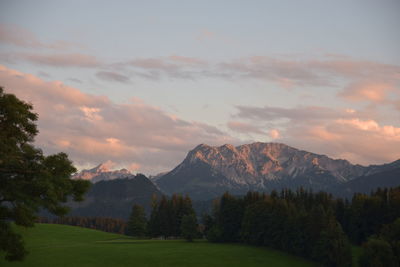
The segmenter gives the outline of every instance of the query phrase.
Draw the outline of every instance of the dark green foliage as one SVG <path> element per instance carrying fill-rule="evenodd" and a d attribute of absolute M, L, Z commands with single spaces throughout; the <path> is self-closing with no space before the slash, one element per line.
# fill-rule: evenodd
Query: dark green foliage
<path fill-rule="evenodd" d="M 6 251 L 7 253 L 5 257 L 6 260 L 12 261 L 16 260 L 20 260 L 25 257 L 25 256 L 28 252 L 25 250 L 24 243 L 21 236 L 13 231 L 11 228 L 11 224 L 3 221 L 0 221 L 0 236 L 1 240 L 0 245 L 0 250 Z"/>
<path fill-rule="evenodd" d="M 337 205 L 336 215 L 340 214 L 339 220 L 344 230 L 349 237 L 351 241 L 357 244 L 361 244 L 367 240 L 370 235 L 378 234 L 383 225 L 392 223 L 395 219 L 400 217 L 400 187 L 395 188 L 383 189 L 379 189 L 371 194 L 370 196 L 363 194 L 355 194 L 352 199 L 351 203 L 345 203 L 343 208 Z"/>
<path fill-rule="evenodd" d="M 388 242 L 392 248 L 394 254 L 398 263 L 399 266 L 400 264 L 400 218 L 396 219 L 393 223 L 386 225 L 383 226 L 380 233 L 380 237 Z"/>
<path fill-rule="evenodd" d="M 210 230 L 214 224 L 213 217 L 208 214 L 203 214 L 202 218 L 203 228 L 204 226 L 202 233 L 205 236 L 207 236 Z"/>
<path fill-rule="evenodd" d="M 181 228 L 182 218 L 186 215 L 190 215 L 195 214 L 192 205 L 191 199 L 187 196 L 184 197 L 181 195 L 174 194 L 169 200 L 166 196 L 162 196 L 159 202 L 156 196 L 154 196 L 152 205 L 152 209 L 149 222 L 148 223 L 148 234 L 153 237 L 157 237 L 161 236 L 166 237 L 177 237 L 181 236 Z"/>
<path fill-rule="evenodd" d="M 384 225 L 381 229 L 379 236 L 375 236 L 371 237 L 368 241 L 363 244 L 363 251 L 362 255 L 360 259 L 360 264 L 362 267 L 367 266 L 386 266 L 390 267 L 393 266 L 397 267 L 400 266 L 400 218 L 399 218 L 390 224 Z"/>
<path fill-rule="evenodd" d="M 197 220 L 195 215 L 193 214 L 188 214 L 190 215 L 185 215 L 182 217 L 181 228 L 181 233 L 182 237 L 186 239 L 187 241 L 192 242 L 193 240 L 197 235 Z"/>
<path fill-rule="evenodd" d="M 359 262 L 361 267 L 395 267 L 399 266 L 398 260 L 396 263 L 396 258 L 390 245 L 387 241 L 380 239 L 370 238 L 363 246 L 363 253 L 361 257 Z"/>
<path fill-rule="evenodd" d="M 136 204 L 132 206 L 132 211 L 127 224 L 127 232 L 126 230 L 127 235 L 138 237 L 142 237 L 146 235 L 146 230 L 147 222 L 144 210 L 142 206 Z"/>
<path fill-rule="evenodd" d="M 337 221 L 331 216 L 327 225 L 323 229 L 320 233 L 317 241 L 313 250 L 313 259 L 323 263 L 325 267 L 326 266 L 351 266 L 352 264 L 351 248 L 348 240 Z"/>
<path fill-rule="evenodd" d="M 71 196 L 74 201 L 80 201 L 90 185 L 88 181 L 70 179 L 71 174 L 76 171 L 65 152 L 48 156 L 44 156 L 41 150 L 34 147 L 32 143 L 38 131 L 36 127 L 37 114 L 32 112 L 33 107 L 10 94 L 5 94 L 0 87 L 0 221 L 1 225 L 0 238 L 3 241 L 0 248 L 6 251 L 5 258 L 12 260 L 21 260 L 26 253 L 20 237 L 10 227 L 9 222 L 14 221 L 16 225 L 33 226 L 36 213 L 41 207 L 56 215 L 63 215 L 68 212 L 68 208 L 65 204 Z"/>
<path fill-rule="evenodd" d="M 284 190 L 279 194 L 274 191 L 269 195 L 250 192 L 243 198 L 234 197 L 226 193 L 221 198 L 220 202 L 215 207 L 213 217 L 210 221 L 214 222 L 207 235 L 207 239 L 212 242 L 223 242 L 242 241 L 249 244 L 266 246 L 285 251 L 321 262 L 326 266 L 351 266 L 351 249 L 347 238 L 335 217 L 333 211 L 334 202 L 331 196 L 325 193 L 314 194 L 300 189 L 295 192 Z"/>
<path fill-rule="evenodd" d="M 225 242 L 234 242 L 239 241 L 241 228 L 242 219 L 244 211 L 243 206 L 243 200 L 232 196 L 228 193 L 225 193 L 221 198 L 219 205 L 216 206 L 215 220 L 217 227 L 221 230 L 220 241 Z"/>

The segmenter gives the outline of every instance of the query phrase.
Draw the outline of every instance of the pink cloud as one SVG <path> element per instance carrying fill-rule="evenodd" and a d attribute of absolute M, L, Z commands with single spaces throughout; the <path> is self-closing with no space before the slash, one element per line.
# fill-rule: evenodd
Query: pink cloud
<path fill-rule="evenodd" d="M 280 141 L 298 148 L 317 153 L 324 154 L 336 158 L 343 158 L 359 164 L 377 164 L 390 162 L 400 158 L 400 127 L 395 125 L 381 123 L 378 119 L 372 117 L 380 118 L 376 114 L 365 112 L 361 112 L 350 109 L 333 109 L 318 107 L 301 107 L 291 108 L 265 107 L 250 107 L 238 106 L 239 112 L 234 116 L 250 123 L 269 124 L 273 127 L 278 127 L 280 134 Z"/>
<path fill-rule="evenodd" d="M 339 96 L 352 101 L 368 101 L 376 103 L 383 102 L 387 97 L 388 93 L 395 90 L 395 88 L 393 84 L 382 82 L 360 82 L 356 83 L 352 83 L 338 94 Z"/>
<path fill-rule="evenodd" d="M 63 50 L 74 47 L 81 46 L 76 44 L 64 41 L 58 41 L 48 44 L 42 42 L 31 32 L 24 28 L 20 27 L 16 25 L 12 25 L 0 24 L 0 42 L 3 43 L 12 45 L 17 46 L 31 48 L 46 48 L 50 49 Z"/>
<path fill-rule="evenodd" d="M 280 131 L 276 129 L 273 129 L 269 131 L 269 136 L 273 139 L 279 139 L 280 137 Z"/>
<path fill-rule="evenodd" d="M 109 98 L 85 93 L 76 88 L 67 86 L 58 81 L 47 82 L 33 75 L 16 71 L 0 65 L 0 79 L 6 92 L 15 94 L 20 98 L 32 103 L 39 116 L 38 126 L 40 132 L 36 140 L 37 145 L 47 153 L 53 153 L 61 151 L 66 151 L 78 166 L 92 166 L 104 161 L 111 160 L 125 166 L 134 162 L 140 165 L 139 171 L 152 174 L 171 169 L 180 162 L 189 149 L 200 143 L 218 144 L 223 143 L 231 143 L 234 139 L 216 128 L 206 124 L 195 122 L 189 122 L 167 113 L 161 109 L 147 104 L 137 98 L 125 103 L 113 103 Z"/>

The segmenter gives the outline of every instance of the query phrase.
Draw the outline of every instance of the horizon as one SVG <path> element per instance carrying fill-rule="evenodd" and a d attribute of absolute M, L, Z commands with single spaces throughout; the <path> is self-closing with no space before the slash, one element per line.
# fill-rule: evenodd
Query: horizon
<path fill-rule="evenodd" d="M 104 1 L 79 1 L 57 2 L 42 0 L 38 1 L 1 1 L 0 9 L 0 84 L 5 91 L 33 104 L 35 112 L 39 114 L 38 125 L 39 133 L 34 143 L 47 154 L 65 151 L 80 171 L 108 161 L 134 172 L 154 175 L 171 170 L 183 160 L 188 151 L 203 143 L 213 146 L 231 144 L 235 146 L 257 142 L 281 143 L 302 150 L 363 165 L 390 163 L 400 159 L 400 52 L 398 46 L 400 39 L 400 2 L 394 0 L 376 1 L 337 1 L 330 3 L 308 0 L 301 3 L 258 1 L 251 4 L 239 1 L 167 2 L 118 1 L 112 4 Z"/>

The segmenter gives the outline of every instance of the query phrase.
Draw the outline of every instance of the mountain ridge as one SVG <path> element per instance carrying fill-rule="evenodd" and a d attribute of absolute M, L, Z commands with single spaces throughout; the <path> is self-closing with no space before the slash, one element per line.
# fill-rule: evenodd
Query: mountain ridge
<path fill-rule="evenodd" d="M 89 180 L 93 183 L 96 183 L 100 181 L 104 181 L 116 179 L 120 178 L 124 178 L 133 177 L 133 175 L 131 172 L 124 168 L 119 170 L 111 170 L 110 167 L 110 162 L 104 162 L 106 163 L 102 163 L 91 169 L 85 169 L 77 173 L 72 176 L 73 179 L 80 179 Z"/>
<path fill-rule="evenodd" d="M 213 197 L 225 191 L 240 194 L 249 190 L 260 191 L 269 191 L 273 189 L 305 187 L 309 189 L 329 191 L 331 187 L 348 182 L 358 177 L 372 175 L 385 170 L 400 168 L 400 160 L 388 164 L 364 166 L 356 164 L 352 164 L 348 161 L 343 159 L 332 159 L 327 156 L 297 149 L 281 143 L 269 143 L 255 142 L 255 143 L 236 146 L 225 144 L 221 146 L 212 146 L 201 144 L 190 150 L 185 158 L 179 165 L 169 172 L 157 178 L 154 182 L 167 194 L 176 193 L 186 193 L 198 196 L 200 198 Z"/>

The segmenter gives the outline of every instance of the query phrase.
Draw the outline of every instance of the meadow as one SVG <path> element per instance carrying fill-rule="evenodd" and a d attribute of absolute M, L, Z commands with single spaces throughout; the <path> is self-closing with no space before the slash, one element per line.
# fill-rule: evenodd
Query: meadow
<path fill-rule="evenodd" d="M 10 262 L 0 259 L 0 266 L 50 266 L 54 267 L 63 266 L 191 266 L 287 266 L 295 267 L 300 266 L 317 266 L 313 262 L 278 251 L 260 247 L 247 246 L 240 244 L 219 244 L 198 240 L 192 243 L 181 240 L 136 240 L 126 236 L 89 229 L 71 226 L 47 224 L 37 224 L 32 228 L 17 228 L 24 237 L 29 254 L 23 262 Z"/>

